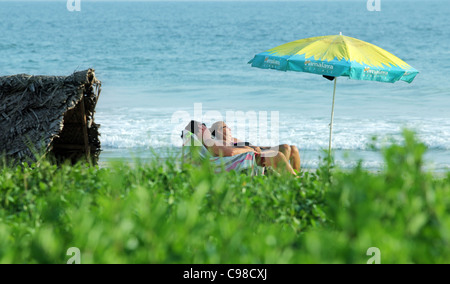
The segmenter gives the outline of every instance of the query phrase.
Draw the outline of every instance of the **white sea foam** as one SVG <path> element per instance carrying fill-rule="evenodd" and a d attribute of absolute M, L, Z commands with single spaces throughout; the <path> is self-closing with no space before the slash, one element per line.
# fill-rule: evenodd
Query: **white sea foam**
<path fill-rule="evenodd" d="M 363 168 L 374 170 L 382 169 L 383 159 L 379 149 L 393 142 L 402 142 L 402 129 L 406 127 L 416 131 L 420 140 L 428 147 L 428 153 L 426 157 L 427 167 L 439 171 L 450 170 L 450 129 L 447 121 L 435 118 L 417 120 L 413 118 L 403 117 L 398 117 L 394 119 L 374 118 L 370 119 L 338 118 L 334 122 L 333 141 L 333 149 L 336 153 L 336 164 L 343 168 L 353 168 L 361 159 Z M 100 156 L 103 160 L 120 157 L 125 158 L 151 158 L 153 148 L 159 153 L 179 153 L 181 145 L 180 134 L 184 124 L 191 120 L 187 117 L 185 122 L 172 122 L 172 115 L 179 109 L 152 109 L 138 108 L 128 109 L 122 108 L 117 110 L 99 111 L 96 116 L 96 122 L 101 124 L 101 136 L 102 148 L 106 151 Z M 329 137 L 329 122 L 327 118 L 313 118 L 297 116 L 292 113 L 280 113 L 279 132 L 279 143 L 297 145 L 300 150 L 303 168 L 317 168 L 322 163 L 324 155 L 323 150 L 328 149 Z M 243 140 L 250 136 L 248 122 L 228 122 L 234 134 L 238 128 L 245 130 Z M 270 130 L 271 121 L 269 116 L 268 126 Z M 258 141 L 248 141 L 258 145 Z"/>
<path fill-rule="evenodd" d="M 360 120 L 351 118 L 340 118 L 335 120 L 334 124 L 332 148 L 336 150 L 371 150 L 373 145 L 377 150 L 391 141 L 401 142 L 402 138 L 401 134 L 404 127 L 416 131 L 420 140 L 431 150 L 450 150 L 450 129 L 447 121 L 434 119 L 423 119 L 419 121 L 413 121 L 407 118 L 401 118 L 386 120 L 381 118 Z M 181 139 L 178 139 L 182 129 L 179 122 L 173 123 L 171 117 L 176 110 L 162 112 L 158 110 L 134 109 L 125 111 L 121 110 L 116 112 L 99 112 L 96 117 L 96 122 L 101 123 L 101 140 L 103 148 L 122 149 L 146 149 L 158 147 L 181 147 Z M 317 151 L 328 148 L 329 140 L 329 123 L 328 119 L 297 117 L 292 114 L 287 114 L 280 113 L 279 143 L 297 145 L 300 149 Z M 237 137 L 243 140 L 248 140 L 250 130 L 246 127 L 243 133 L 245 137 Z M 229 123 L 233 130 L 242 129 L 243 124 Z M 254 144 L 259 144 L 259 135 L 255 141 L 248 141 Z M 376 142 L 371 139 L 377 137 Z"/>

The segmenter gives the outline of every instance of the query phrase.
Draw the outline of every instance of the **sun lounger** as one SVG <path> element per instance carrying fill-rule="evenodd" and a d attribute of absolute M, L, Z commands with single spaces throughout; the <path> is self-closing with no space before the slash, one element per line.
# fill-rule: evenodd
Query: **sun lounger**
<path fill-rule="evenodd" d="M 205 159 L 209 159 L 210 163 L 216 167 L 214 169 L 216 173 L 221 173 L 223 169 L 226 171 L 230 171 L 232 170 L 240 172 L 247 172 L 254 176 L 257 175 L 264 175 L 264 168 L 257 165 L 256 160 L 255 154 L 252 152 L 245 153 L 229 157 L 217 157 L 213 156 L 197 137 L 197 136 L 190 132 L 184 129 L 183 134 L 183 141 L 182 154 L 185 161 L 193 161 L 193 153 L 196 152 L 198 156 L 201 160 Z"/>

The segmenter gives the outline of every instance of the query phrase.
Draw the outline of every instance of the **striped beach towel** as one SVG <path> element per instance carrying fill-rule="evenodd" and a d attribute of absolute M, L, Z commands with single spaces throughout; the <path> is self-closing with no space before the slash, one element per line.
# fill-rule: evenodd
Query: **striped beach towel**
<path fill-rule="evenodd" d="M 197 136 L 190 132 L 186 130 L 183 133 L 183 149 L 182 149 L 184 160 L 192 160 L 192 154 L 194 149 L 191 147 L 196 147 L 195 149 L 197 152 L 200 159 L 208 159 L 215 167 L 214 169 L 217 174 L 223 170 L 230 171 L 232 170 L 242 172 L 248 172 L 252 175 L 264 175 L 264 168 L 257 166 L 255 154 L 253 152 L 245 153 L 229 157 L 217 157 L 213 156 L 197 137 Z"/>

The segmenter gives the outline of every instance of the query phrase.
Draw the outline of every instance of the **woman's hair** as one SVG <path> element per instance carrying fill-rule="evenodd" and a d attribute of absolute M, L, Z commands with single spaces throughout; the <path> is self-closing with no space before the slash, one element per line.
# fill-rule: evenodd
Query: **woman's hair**
<path fill-rule="evenodd" d="M 185 128 L 185 130 L 187 130 L 194 134 L 198 132 L 199 128 L 199 126 L 200 122 L 193 120 L 191 120 Z M 182 130 L 181 138 L 183 138 L 183 132 Z M 203 122 L 202 125 L 206 126 L 205 122 L 204 124 Z"/>
<path fill-rule="evenodd" d="M 216 130 L 218 130 L 219 125 L 221 125 L 225 122 L 221 121 L 217 121 L 219 122 L 215 122 L 211 127 L 209 130 L 210 130 L 212 136 L 216 136 Z"/>

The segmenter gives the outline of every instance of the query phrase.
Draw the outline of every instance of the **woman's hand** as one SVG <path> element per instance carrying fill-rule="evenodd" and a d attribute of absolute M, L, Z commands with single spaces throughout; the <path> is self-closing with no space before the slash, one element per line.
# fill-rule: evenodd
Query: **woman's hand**
<path fill-rule="evenodd" d="M 266 157 L 269 158 L 274 157 L 278 155 L 278 151 L 270 150 L 265 150 L 261 153 L 262 155 L 262 157 Z"/>
<path fill-rule="evenodd" d="M 259 147 L 255 146 L 257 147 L 252 147 L 255 152 L 257 153 L 261 153 L 261 151 L 260 147 Z"/>
<path fill-rule="evenodd" d="M 256 161 L 257 165 L 263 167 L 267 166 L 266 165 L 266 162 L 264 157 L 262 156 L 260 152 L 253 152 L 255 153 Z"/>

